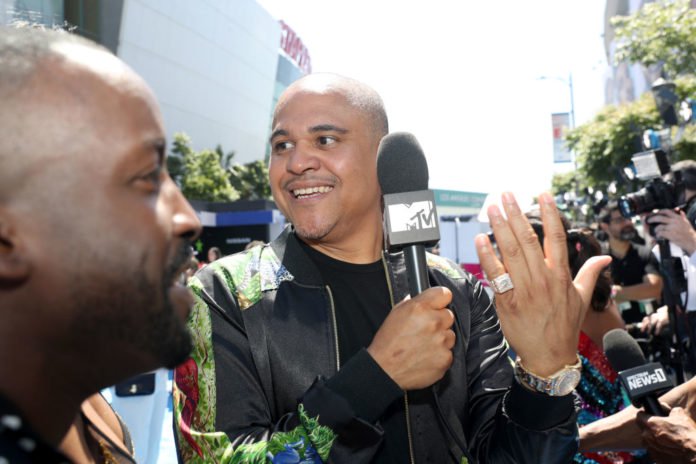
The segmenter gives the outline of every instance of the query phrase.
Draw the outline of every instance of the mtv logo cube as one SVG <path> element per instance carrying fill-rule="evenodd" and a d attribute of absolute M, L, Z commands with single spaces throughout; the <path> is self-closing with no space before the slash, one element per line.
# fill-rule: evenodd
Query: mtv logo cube
<path fill-rule="evenodd" d="M 409 244 L 422 244 L 426 246 L 436 243 L 440 238 L 438 221 L 433 192 L 428 190 L 397 193 L 384 195 L 384 203 L 385 209 L 384 213 L 387 237 L 390 249 Z"/>

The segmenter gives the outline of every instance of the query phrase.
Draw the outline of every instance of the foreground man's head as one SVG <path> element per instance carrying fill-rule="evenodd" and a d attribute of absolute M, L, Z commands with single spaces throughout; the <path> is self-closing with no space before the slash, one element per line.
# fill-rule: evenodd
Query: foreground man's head
<path fill-rule="evenodd" d="M 57 393 L 78 391 L 84 396 L 123 378 L 164 365 L 174 366 L 186 357 L 192 345 L 185 324 L 191 301 L 189 291 L 176 283 L 190 258 L 190 240 L 197 235 L 201 224 L 165 169 L 165 138 L 160 114 L 153 95 L 142 79 L 111 53 L 88 41 L 63 32 L 1 28 L 0 33 L 0 167 L 0 367 L 0 392 L 20 404 L 32 382 L 48 377 L 53 383 L 42 382 L 40 387 Z"/>
<path fill-rule="evenodd" d="M 307 242 L 339 249 L 352 241 L 365 243 L 354 238 L 362 231 L 374 236 L 381 223 L 380 190 L 376 173 L 376 154 L 380 140 L 388 131 L 387 119 L 381 98 L 373 89 L 355 80 L 332 74 L 317 74 L 307 76 L 291 85 L 279 99 L 274 115 L 271 139 L 272 151 L 269 175 L 275 202 L 295 228 L 299 236 Z"/>

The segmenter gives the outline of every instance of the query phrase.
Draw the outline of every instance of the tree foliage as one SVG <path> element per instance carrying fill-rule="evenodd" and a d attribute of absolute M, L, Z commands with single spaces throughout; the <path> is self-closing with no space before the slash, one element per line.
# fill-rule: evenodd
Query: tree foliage
<path fill-rule="evenodd" d="M 646 4 L 631 16 L 619 16 L 612 18 L 611 23 L 615 27 L 617 42 L 616 58 L 617 62 L 639 63 L 645 66 L 662 65 L 664 71 L 669 77 L 696 72 L 696 10 L 690 8 L 689 0 L 664 0 Z"/>
<path fill-rule="evenodd" d="M 591 121 L 576 128 L 566 135 L 566 141 L 571 149 L 575 151 L 578 162 L 577 176 L 582 179 L 580 183 L 604 190 L 614 181 L 618 182 L 617 189 L 618 193 L 624 193 L 632 189 L 633 185 L 625 183 L 622 174 L 623 168 L 629 165 L 632 156 L 642 150 L 642 136 L 645 130 L 659 128 L 662 124 L 651 93 L 645 93 L 637 101 L 620 105 L 609 105 L 600 110 Z M 673 128 L 671 132 L 674 143 L 671 152 L 671 163 L 684 159 L 696 159 L 696 128 L 692 123 L 682 129 Z M 696 77 L 686 76 L 675 80 L 678 96 L 682 99 L 689 95 L 696 95 Z M 554 190 L 563 183 L 563 179 L 553 179 Z"/>
<path fill-rule="evenodd" d="M 190 145 L 190 139 L 184 134 L 179 133 L 175 135 L 173 144 L 172 153 L 168 160 L 168 167 L 173 178 L 178 182 L 185 197 L 191 200 L 214 201 L 233 201 L 239 199 L 239 194 L 231 185 L 226 171 L 221 164 L 220 150 L 210 150 L 194 151 Z"/>
<path fill-rule="evenodd" d="M 268 179 L 268 168 L 262 159 L 242 165 L 237 163 L 228 168 L 230 176 L 229 178 L 232 185 L 240 194 L 240 199 L 256 200 L 257 199 L 271 199 L 271 194 L 270 185 Z"/>
<path fill-rule="evenodd" d="M 263 160 L 254 161 L 245 164 L 233 163 L 235 152 L 225 153 L 219 144 L 214 150 L 205 150 L 197 152 L 192 149 L 190 139 L 184 134 L 176 134 L 173 142 L 172 155 L 168 157 L 167 164 L 171 176 L 180 187 L 185 196 L 191 200 L 220 201 L 271 199 L 271 194 L 268 178 L 268 168 Z"/>
<path fill-rule="evenodd" d="M 660 118 L 651 95 L 645 93 L 638 101 L 627 104 L 606 106 L 589 122 L 578 127 L 566 134 L 566 141 L 570 149 L 576 153 L 579 176 L 583 177 L 586 184 L 590 185 L 597 189 L 605 190 L 611 182 L 621 179 L 621 171 L 629 164 L 632 155 L 642 150 L 641 140 L 643 132 L 649 127 L 658 127 Z"/>

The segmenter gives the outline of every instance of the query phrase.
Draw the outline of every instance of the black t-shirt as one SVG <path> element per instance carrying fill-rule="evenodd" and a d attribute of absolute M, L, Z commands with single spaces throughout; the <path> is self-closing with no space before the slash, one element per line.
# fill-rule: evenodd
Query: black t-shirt
<path fill-rule="evenodd" d="M 626 255 L 622 258 L 617 258 L 612 253 L 611 274 L 614 284 L 625 286 L 629 286 L 643 283 L 644 276 L 648 274 L 659 274 L 659 264 L 651 251 L 648 247 L 639 245 L 632 243 Z M 641 310 L 638 302 L 631 301 L 631 308 L 622 311 L 622 316 L 627 323 L 637 322 L 641 321 L 644 315 Z"/>
<path fill-rule="evenodd" d="M 374 336 L 391 310 L 391 305 L 384 265 L 381 260 L 370 264 L 353 264 L 337 260 L 323 254 L 302 243 L 304 248 L 320 271 L 324 281 L 330 288 L 334 303 L 341 365 L 345 366 L 353 357 L 364 356 L 364 349 L 369 346 Z M 372 462 L 377 463 L 406 463 L 410 461 L 405 411 L 405 404 L 403 398 L 398 398 L 388 405 L 378 420 L 385 432 L 384 442 Z M 395 385 L 385 374 L 384 384 L 378 383 L 372 385 L 376 397 L 386 397 L 388 393 L 381 395 L 375 390 L 384 389 L 393 389 Z M 369 398 L 355 398 L 354 400 L 370 401 Z M 337 386 L 339 391 L 344 389 Z"/>
<path fill-rule="evenodd" d="M 38 436 L 10 402 L 0 395 L 0 463 L 23 464 L 36 463 L 49 464 L 70 462 L 67 458 L 45 442 Z"/>

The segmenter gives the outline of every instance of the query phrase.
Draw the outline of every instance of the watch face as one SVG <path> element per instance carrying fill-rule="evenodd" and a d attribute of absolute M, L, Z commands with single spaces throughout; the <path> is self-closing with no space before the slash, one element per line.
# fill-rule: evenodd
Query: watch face
<path fill-rule="evenodd" d="M 567 370 L 560 375 L 557 380 L 556 385 L 556 396 L 564 396 L 569 394 L 573 391 L 580 381 L 581 377 L 581 373 L 577 370 Z"/>

